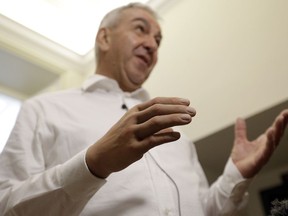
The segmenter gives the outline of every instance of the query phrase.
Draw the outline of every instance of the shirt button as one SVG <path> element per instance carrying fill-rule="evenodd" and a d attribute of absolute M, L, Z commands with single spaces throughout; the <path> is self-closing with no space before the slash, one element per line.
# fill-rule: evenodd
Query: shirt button
<path fill-rule="evenodd" d="M 173 214 L 172 215 L 172 210 L 168 208 L 167 207 L 164 211 L 164 215 L 167 216 L 172 216 Z"/>

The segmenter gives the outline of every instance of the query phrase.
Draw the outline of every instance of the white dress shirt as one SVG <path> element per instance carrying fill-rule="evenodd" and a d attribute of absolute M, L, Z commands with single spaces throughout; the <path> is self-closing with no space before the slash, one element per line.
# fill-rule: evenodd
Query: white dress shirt
<path fill-rule="evenodd" d="M 97 178 L 90 173 L 85 163 L 85 154 L 88 147 L 104 135 L 121 117 L 126 112 L 125 107 L 130 108 L 137 104 L 149 99 L 147 92 L 143 88 L 131 93 L 124 93 L 115 81 L 99 75 L 93 75 L 83 84 L 82 88 L 47 94 L 35 97 L 26 101 L 23 105 L 11 135 L 0 157 L 0 215 L 50 216 L 69 216 L 78 215 L 91 216 L 178 216 L 231 215 L 242 206 L 246 196 L 248 181 L 243 179 L 230 158 L 222 175 L 210 188 L 199 163 L 194 145 L 183 134 L 178 141 L 165 144 L 154 148 L 145 154 L 143 158 L 121 171 L 113 173 L 105 179 Z"/>

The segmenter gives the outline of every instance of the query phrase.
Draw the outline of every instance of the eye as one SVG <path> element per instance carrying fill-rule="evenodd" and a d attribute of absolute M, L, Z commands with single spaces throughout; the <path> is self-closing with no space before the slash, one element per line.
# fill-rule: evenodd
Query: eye
<path fill-rule="evenodd" d="M 163 38 L 159 37 L 155 37 L 155 41 L 159 48 L 161 41 L 161 39 Z"/>
<path fill-rule="evenodd" d="M 160 38 L 155 38 L 156 44 L 157 42 L 158 48 L 160 46 L 161 40 Z"/>
<path fill-rule="evenodd" d="M 140 33 L 145 33 L 146 30 L 144 25 L 139 24 L 139 25 L 136 26 L 136 31 Z"/>

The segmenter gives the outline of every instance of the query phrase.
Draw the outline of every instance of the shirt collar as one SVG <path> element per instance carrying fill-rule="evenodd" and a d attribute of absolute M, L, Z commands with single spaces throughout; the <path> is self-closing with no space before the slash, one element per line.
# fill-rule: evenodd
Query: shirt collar
<path fill-rule="evenodd" d="M 100 89 L 109 92 L 117 92 L 121 93 L 125 95 L 125 97 L 129 97 L 137 99 L 139 99 L 142 101 L 146 101 L 150 99 L 148 92 L 145 89 L 141 88 L 138 89 L 133 92 L 123 92 L 116 81 L 115 80 L 102 75 L 96 74 L 94 74 L 91 76 L 83 83 L 82 88 L 83 91 L 90 92 L 97 91 L 95 90 Z"/>

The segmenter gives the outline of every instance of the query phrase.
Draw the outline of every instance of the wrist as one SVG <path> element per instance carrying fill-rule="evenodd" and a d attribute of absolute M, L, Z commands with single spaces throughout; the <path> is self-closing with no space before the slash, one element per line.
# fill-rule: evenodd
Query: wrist
<path fill-rule="evenodd" d="M 93 146 L 89 147 L 86 153 L 85 157 L 85 161 L 88 169 L 95 177 L 104 179 L 108 177 L 111 173 L 112 172 L 108 172 L 106 169 L 102 168 L 101 164 L 99 159 L 97 159 L 97 153 L 94 153 L 92 147 Z"/>

